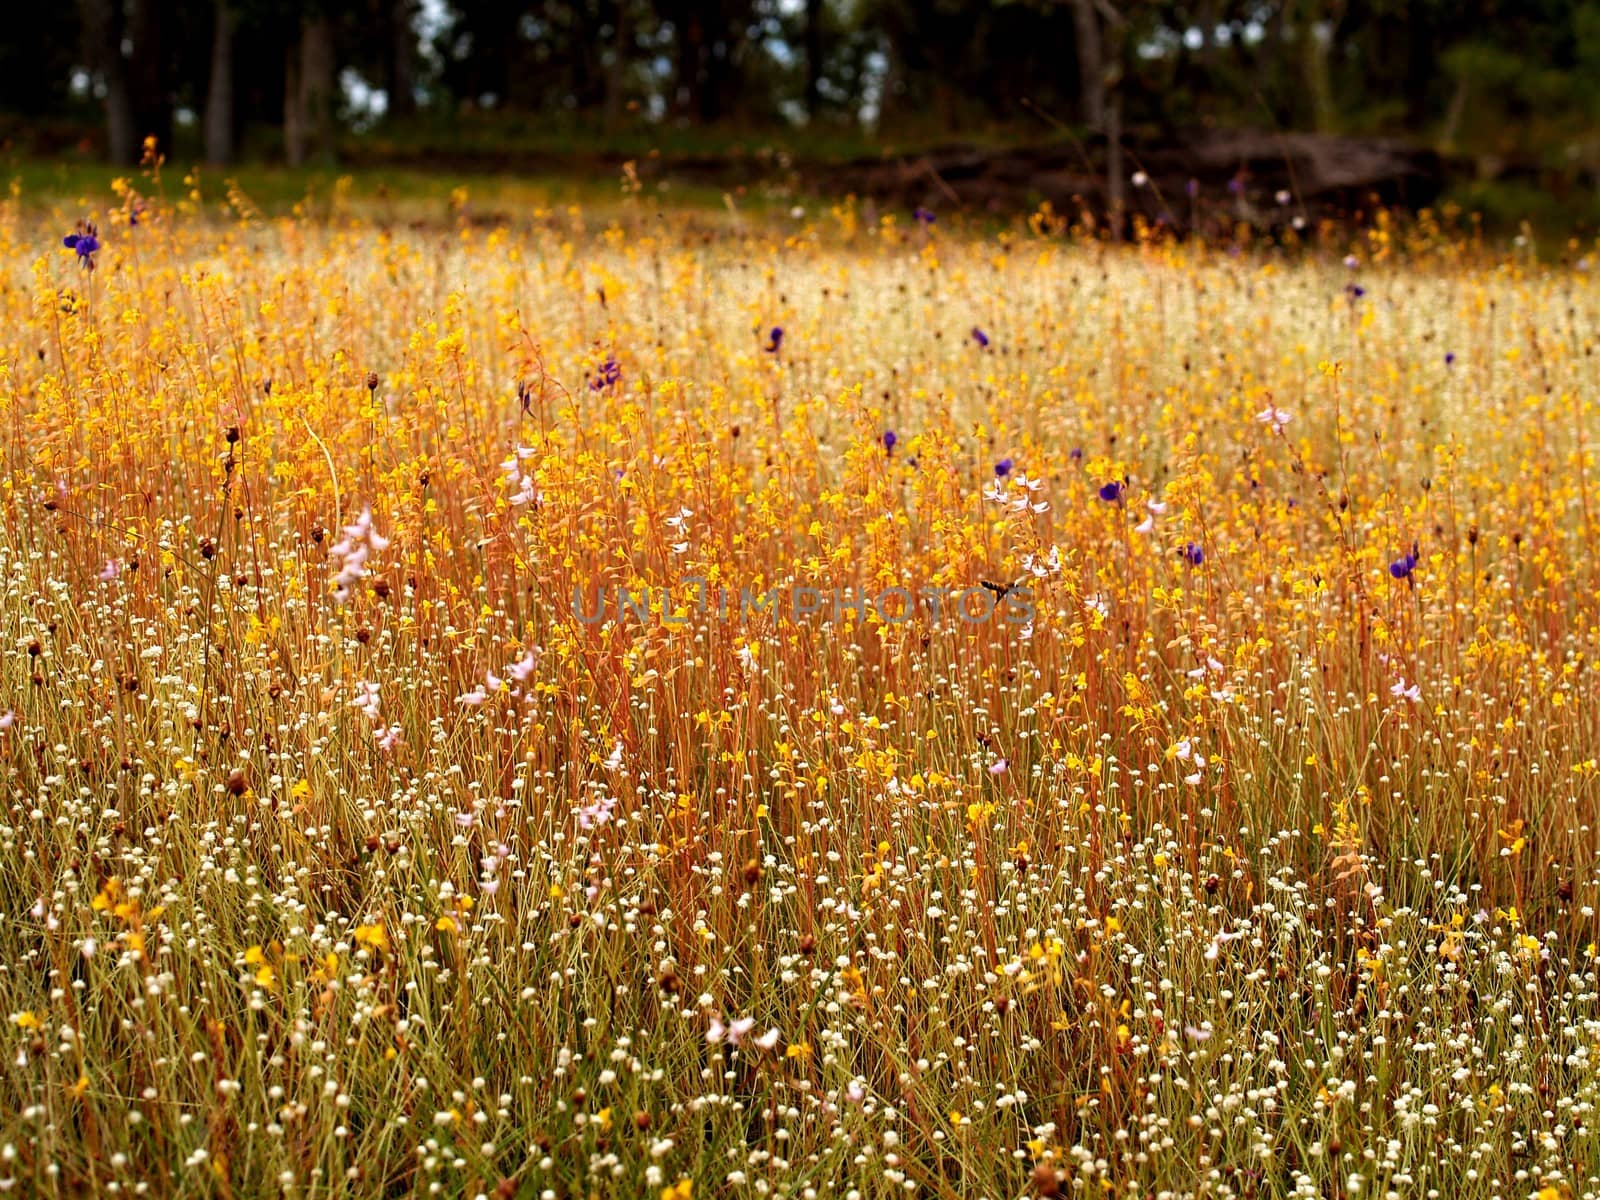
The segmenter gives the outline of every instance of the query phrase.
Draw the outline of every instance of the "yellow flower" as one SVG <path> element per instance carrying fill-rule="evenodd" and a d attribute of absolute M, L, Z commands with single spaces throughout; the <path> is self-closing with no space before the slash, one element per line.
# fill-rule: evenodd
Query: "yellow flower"
<path fill-rule="evenodd" d="M 42 1028 L 42 1023 L 32 1010 L 25 1010 L 11 1016 L 11 1021 L 21 1029 L 31 1031 L 36 1031 Z"/>
<path fill-rule="evenodd" d="M 99 912 L 109 911 L 121 900 L 121 887 L 119 879 L 114 877 L 107 880 L 92 901 L 91 906 L 94 911 Z"/>
<path fill-rule="evenodd" d="M 380 924 L 363 924 L 355 928 L 353 935 L 357 944 L 375 952 L 382 953 L 387 952 L 391 945 L 386 929 Z"/>

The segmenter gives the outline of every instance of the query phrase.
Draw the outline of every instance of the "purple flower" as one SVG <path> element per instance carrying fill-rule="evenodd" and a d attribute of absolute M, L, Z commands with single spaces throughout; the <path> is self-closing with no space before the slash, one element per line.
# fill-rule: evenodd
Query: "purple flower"
<path fill-rule="evenodd" d="M 882 435 L 880 439 L 885 449 L 886 453 L 891 453 L 898 441 L 897 434 L 892 430 L 886 430 Z"/>
<path fill-rule="evenodd" d="M 79 266 L 90 271 L 95 267 L 94 255 L 100 247 L 96 227 L 92 224 L 87 224 L 80 222 L 78 232 L 66 236 L 63 240 L 64 247 L 76 250 Z"/>
<path fill-rule="evenodd" d="M 775 326 L 770 330 L 770 341 L 764 348 L 766 352 L 776 354 L 781 348 L 784 337 L 784 332 L 782 328 Z"/>
<path fill-rule="evenodd" d="M 621 381 L 622 369 L 612 353 L 599 367 L 596 376 L 591 382 L 591 389 L 598 391 L 608 389 L 617 385 Z"/>
<path fill-rule="evenodd" d="M 971 336 L 980 348 L 986 348 L 990 345 L 990 340 L 988 336 L 981 328 L 974 326 L 971 332 Z"/>
<path fill-rule="evenodd" d="M 1229 180 L 1227 187 L 1230 193 L 1236 196 L 1242 195 L 1245 185 L 1242 175 L 1236 175 Z"/>
<path fill-rule="evenodd" d="M 1389 564 L 1389 572 L 1395 579 L 1406 579 L 1411 576 L 1420 559 L 1418 543 L 1414 543 L 1412 549 L 1404 555 Z"/>
<path fill-rule="evenodd" d="M 994 472 L 997 477 L 1003 478 L 1008 477 L 1014 465 L 1012 459 L 1008 457 L 997 462 L 994 467 Z"/>
<path fill-rule="evenodd" d="M 1453 365 L 1456 359 L 1456 356 L 1454 352 L 1447 352 L 1444 358 L 1445 365 L 1448 367 Z"/>
<path fill-rule="evenodd" d="M 1181 552 L 1183 557 L 1190 566 L 1200 566 L 1204 560 L 1204 551 L 1200 545 L 1192 541 L 1185 544 Z"/>
<path fill-rule="evenodd" d="M 1187 196 L 1192 199 L 1198 196 L 1200 189 L 1200 184 L 1198 179 L 1190 178 L 1187 183 L 1185 188 Z"/>
<path fill-rule="evenodd" d="M 936 218 L 934 213 L 925 207 L 919 206 L 914 211 L 913 215 L 916 221 L 925 227 L 930 226 L 935 223 Z"/>
<path fill-rule="evenodd" d="M 1083 456 L 1083 449 L 1080 447 L 1074 447 L 1070 453 L 1070 458 L 1074 461 L 1080 461 Z"/>
<path fill-rule="evenodd" d="M 1366 293 L 1366 289 L 1358 284 L 1352 283 L 1347 285 L 1345 290 L 1353 300 L 1362 298 Z"/>
<path fill-rule="evenodd" d="M 1107 502 L 1118 502 L 1122 499 L 1124 484 L 1119 481 L 1112 481 L 1100 486 L 1098 493 L 1100 498 Z"/>

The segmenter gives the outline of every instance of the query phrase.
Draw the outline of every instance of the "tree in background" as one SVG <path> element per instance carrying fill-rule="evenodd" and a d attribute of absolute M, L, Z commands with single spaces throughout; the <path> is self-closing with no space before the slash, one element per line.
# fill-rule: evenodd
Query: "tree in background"
<path fill-rule="evenodd" d="M 68 129 L 98 109 L 96 142 L 116 162 L 134 162 L 146 135 L 221 165 L 244 155 L 331 162 L 343 132 L 387 121 L 393 133 L 448 139 L 462 120 L 508 129 L 507 139 L 551 129 L 602 137 L 636 127 L 717 127 L 760 135 L 801 125 L 918 138 L 1049 132 L 1038 113 L 1115 152 L 1125 138 L 1164 137 L 1207 124 L 1358 133 L 1401 133 L 1477 156 L 1487 174 L 1527 161 L 1586 180 L 1598 169 L 1600 0 L 436 0 L 86 0 L 62 17 L 39 5 L 14 5 L 0 49 L 0 116 L 5 134 L 44 147 L 55 122 Z"/>

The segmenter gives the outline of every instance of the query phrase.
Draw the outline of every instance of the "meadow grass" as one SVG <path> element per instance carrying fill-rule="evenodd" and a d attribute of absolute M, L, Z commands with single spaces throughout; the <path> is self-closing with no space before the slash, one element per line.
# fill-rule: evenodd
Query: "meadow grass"
<path fill-rule="evenodd" d="M 995 235 L 835 208 L 754 219 L 620 201 L 525 210 L 505 229 L 469 220 L 470 196 L 415 228 L 357 208 L 269 215 L 238 190 L 226 210 L 139 183 L 75 209 L 14 196 L 0 211 L 0 770 L 0 1186 L 20 1195 L 700 1197 L 720 1196 L 1599 1197 L 1597 948 L 1595 439 L 1600 301 L 1587 270 L 1483 252 L 1422 223 L 1299 248 L 1104 243 L 1046 213 Z M 93 254 L 62 245 L 80 218 L 97 223 Z"/>

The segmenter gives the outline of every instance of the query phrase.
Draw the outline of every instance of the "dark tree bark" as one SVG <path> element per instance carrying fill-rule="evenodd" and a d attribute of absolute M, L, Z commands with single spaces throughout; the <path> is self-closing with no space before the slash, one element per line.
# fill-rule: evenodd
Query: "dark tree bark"
<path fill-rule="evenodd" d="M 285 49 L 283 132 L 287 165 L 294 167 L 302 166 L 306 160 L 307 146 L 302 83 L 302 33 L 298 30 Z"/>
<path fill-rule="evenodd" d="M 814 119 L 818 116 L 821 103 L 821 86 L 823 62 L 822 27 L 824 8 L 823 0 L 806 0 L 805 13 L 804 46 L 806 70 L 804 103 L 808 116 Z"/>
<path fill-rule="evenodd" d="M 166 46 L 163 19 L 172 17 L 167 5 L 160 0 L 133 0 L 129 8 L 129 33 L 134 51 L 127 64 L 129 87 L 139 136 L 154 136 L 161 151 L 170 154 L 173 123 L 173 105 L 169 77 L 173 47 Z"/>
<path fill-rule="evenodd" d="M 416 61 L 417 37 L 413 25 L 417 0 L 393 0 L 391 7 L 391 47 L 387 85 L 388 114 L 398 117 L 407 117 L 416 113 Z"/>
<path fill-rule="evenodd" d="M 108 154 L 112 162 L 125 165 L 138 162 L 139 134 L 122 48 L 124 29 L 121 5 L 109 0 L 83 0 L 82 7 L 87 59 L 105 92 L 104 103 L 107 121 Z"/>
<path fill-rule="evenodd" d="M 615 0 L 613 7 L 613 21 L 612 56 L 605 70 L 604 118 L 608 128 L 614 129 L 619 125 L 622 117 L 628 68 L 632 60 L 632 31 L 629 24 L 628 0 Z"/>
<path fill-rule="evenodd" d="M 331 162 L 336 156 L 336 60 L 331 19 L 320 15 L 303 20 L 300 31 L 298 73 L 298 113 L 301 135 L 299 165 L 311 157 L 323 162 Z"/>
<path fill-rule="evenodd" d="M 234 157 L 235 110 L 234 105 L 234 43 L 235 19 L 227 0 L 216 0 L 214 7 L 214 22 L 209 81 L 204 113 L 204 136 L 206 160 L 210 165 L 227 165 Z"/>
<path fill-rule="evenodd" d="M 1098 16 L 1095 10 L 1095 0 L 1073 0 L 1080 87 L 1080 118 L 1088 129 L 1098 132 L 1106 128 L 1106 95 L 1104 54 Z"/>

